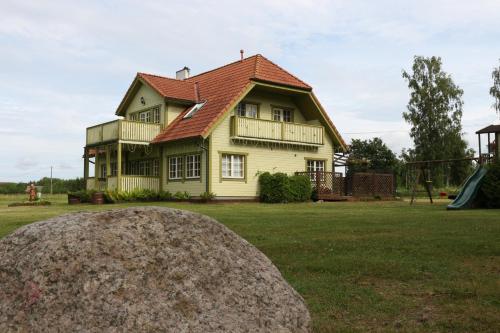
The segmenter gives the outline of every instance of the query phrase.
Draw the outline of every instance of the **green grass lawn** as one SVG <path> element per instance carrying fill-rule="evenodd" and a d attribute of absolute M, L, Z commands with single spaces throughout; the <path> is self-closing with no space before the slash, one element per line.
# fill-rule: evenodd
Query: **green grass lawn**
<path fill-rule="evenodd" d="M 303 295 L 311 312 L 315 332 L 416 331 L 424 332 L 437 331 L 469 332 L 474 331 L 500 331 L 500 210 L 445 211 L 445 202 L 430 205 L 422 199 L 412 207 L 406 202 L 363 202 L 272 205 L 252 203 L 230 204 L 153 203 L 155 205 L 185 209 L 205 214 L 215 218 L 256 246 L 272 260 L 292 286 Z M 138 205 L 126 204 L 98 206 L 86 205 L 67 206 L 63 195 L 48 198 L 56 203 L 49 207 L 24 207 L 8 208 L 7 204 L 21 197 L 0 196 L 0 238 L 22 225 L 72 211 L 108 209 Z"/>

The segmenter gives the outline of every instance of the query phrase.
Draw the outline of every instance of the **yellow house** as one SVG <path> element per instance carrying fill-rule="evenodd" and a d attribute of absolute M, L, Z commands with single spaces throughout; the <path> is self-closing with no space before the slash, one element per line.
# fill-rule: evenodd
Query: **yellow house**
<path fill-rule="evenodd" d="M 261 55 L 255 55 L 191 77 L 187 67 L 177 72 L 175 79 L 142 73 L 138 73 L 125 95 L 116 112 L 119 119 L 87 128 L 86 143 L 84 154 L 84 175 L 88 189 L 130 191 L 140 187 L 156 191 L 187 192 L 196 197 L 205 192 L 215 193 L 218 199 L 253 199 L 259 195 L 258 177 L 263 171 L 291 173 L 307 171 L 333 172 L 334 152 L 346 151 L 346 144 L 316 97 L 310 86 Z M 89 177 L 91 161 L 94 163 L 93 177 Z"/>

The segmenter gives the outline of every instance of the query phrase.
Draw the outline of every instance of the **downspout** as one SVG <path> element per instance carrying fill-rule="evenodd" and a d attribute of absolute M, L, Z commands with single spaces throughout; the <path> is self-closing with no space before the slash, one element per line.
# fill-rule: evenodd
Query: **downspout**
<path fill-rule="evenodd" d="M 207 148 L 204 144 L 206 140 L 204 139 L 202 139 L 202 143 L 198 147 L 205 151 L 205 161 L 206 167 L 205 165 L 206 175 L 205 179 L 206 185 L 206 192 L 208 195 L 209 191 L 209 155 L 208 153 L 209 147 Z"/>

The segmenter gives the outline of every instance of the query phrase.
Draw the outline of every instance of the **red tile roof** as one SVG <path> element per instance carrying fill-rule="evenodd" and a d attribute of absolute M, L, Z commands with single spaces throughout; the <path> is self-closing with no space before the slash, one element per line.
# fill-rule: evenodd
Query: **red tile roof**
<path fill-rule="evenodd" d="M 205 105 L 190 118 L 183 119 L 189 107 L 183 112 L 152 141 L 157 143 L 207 135 L 213 124 L 247 91 L 254 81 L 262 81 L 309 91 L 313 90 L 310 86 L 261 55 L 260 54 L 196 75 L 184 80 L 177 80 L 138 72 L 138 76 L 148 83 L 164 97 L 196 102 L 195 83 L 198 84 L 199 101 L 206 101 Z"/>
<path fill-rule="evenodd" d="M 161 96 L 172 99 L 188 101 L 195 102 L 196 98 L 195 99 L 194 87 L 192 83 L 181 80 L 174 79 L 150 74 L 142 73 L 137 73 L 138 78 L 142 79 L 157 91 Z"/>

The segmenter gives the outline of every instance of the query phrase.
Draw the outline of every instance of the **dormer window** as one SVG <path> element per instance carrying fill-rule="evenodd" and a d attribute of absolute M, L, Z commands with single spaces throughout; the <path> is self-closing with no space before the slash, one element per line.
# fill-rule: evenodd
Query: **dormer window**
<path fill-rule="evenodd" d="M 254 118 L 258 118 L 258 105 L 253 103 L 250 103 L 242 102 L 240 103 L 239 103 L 236 109 L 236 112 L 237 116 L 243 117 Z"/>
<path fill-rule="evenodd" d="M 198 103 L 191 107 L 191 109 L 184 115 L 183 119 L 190 118 L 203 107 L 206 102 L 205 100 L 204 102 Z"/>

